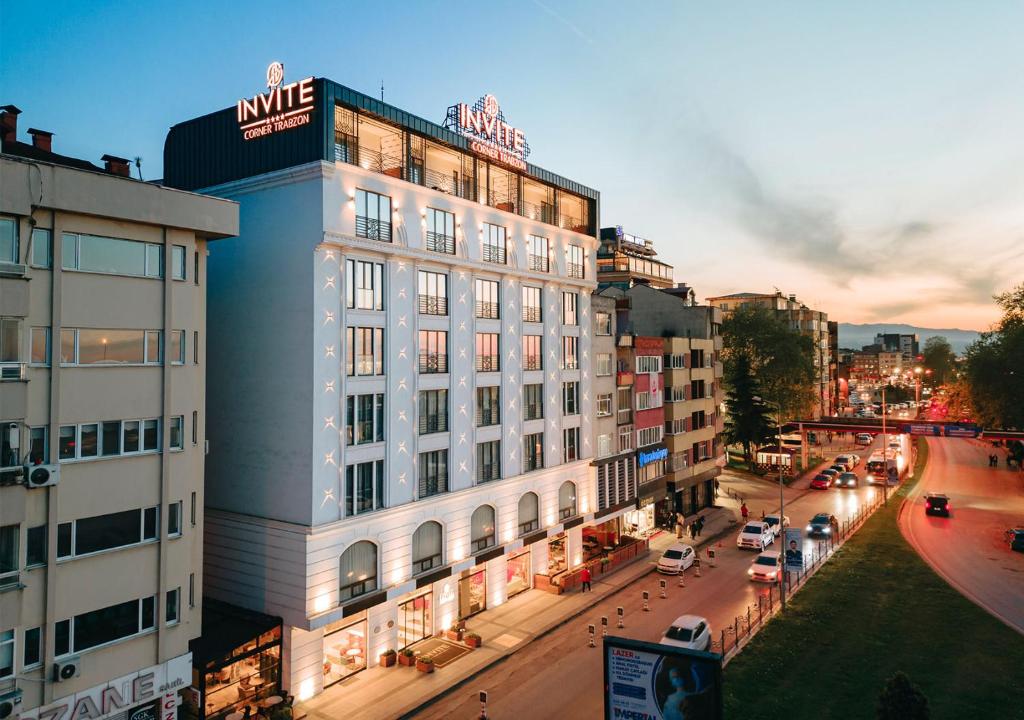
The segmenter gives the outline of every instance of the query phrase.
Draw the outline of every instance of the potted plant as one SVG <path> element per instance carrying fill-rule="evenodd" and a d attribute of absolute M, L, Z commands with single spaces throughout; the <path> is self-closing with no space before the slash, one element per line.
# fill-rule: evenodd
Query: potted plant
<path fill-rule="evenodd" d="M 462 641 L 464 633 L 464 627 L 456 624 L 449 629 L 446 634 L 448 640 L 457 641 Z"/>
<path fill-rule="evenodd" d="M 386 667 L 390 667 L 395 665 L 397 660 L 397 654 L 394 649 L 389 649 L 380 655 L 380 665 Z"/>
<path fill-rule="evenodd" d="M 411 649 L 405 648 L 407 649 L 402 650 L 398 657 L 399 664 L 405 666 L 413 666 L 415 663 L 415 655 Z"/>
<path fill-rule="evenodd" d="M 417 658 L 415 662 L 417 671 L 427 673 L 432 673 L 434 670 L 434 663 L 432 659 L 428 658 Z"/>
<path fill-rule="evenodd" d="M 474 632 L 470 632 L 464 634 L 464 640 L 467 645 L 472 648 L 479 648 L 482 644 L 482 639 L 480 635 Z"/>

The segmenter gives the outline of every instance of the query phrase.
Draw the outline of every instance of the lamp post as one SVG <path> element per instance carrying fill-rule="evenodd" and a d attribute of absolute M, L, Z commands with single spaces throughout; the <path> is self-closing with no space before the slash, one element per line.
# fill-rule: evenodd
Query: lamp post
<path fill-rule="evenodd" d="M 882 453 L 883 457 L 883 502 L 887 508 L 887 495 L 889 470 L 888 461 L 889 444 L 886 421 L 886 411 L 887 413 L 885 394 L 885 386 L 883 385 L 881 391 L 882 409 L 883 449 Z"/>
<path fill-rule="evenodd" d="M 915 407 L 920 406 L 921 376 L 924 369 L 920 366 L 915 366 L 914 370 L 915 380 Z"/>
<path fill-rule="evenodd" d="M 779 486 L 780 502 L 779 523 L 780 531 L 785 539 L 785 533 L 781 530 L 784 526 L 785 510 L 784 511 L 783 453 L 782 434 L 781 397 L 777 405 L 777 424 L 778 440 L 779 462 Z M 779 583 L 780 593 L 780 599 L 781 611 L 785 611 L 786 605 L 785 582 L 785 575 Z"/>

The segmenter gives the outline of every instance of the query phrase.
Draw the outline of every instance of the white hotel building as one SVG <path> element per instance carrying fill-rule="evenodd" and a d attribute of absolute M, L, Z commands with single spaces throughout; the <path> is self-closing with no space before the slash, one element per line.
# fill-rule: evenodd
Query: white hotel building
<path fill-rule="evenodd" d="M 173 127 L 165 145 L 165 183 L 236 200 L 241 213 L 239 238 L 219 241 L 209 257 L 209 442 L 204 582 L 207 595 L 284 618 L 282 685 L 301 700 L 366 667 L 387 649 L 400 650 L 582 561 L 582 527 L 593 523 L 596 501 L 593 468 L 590 298 L 594 283 L 598 192 L 526 163 L 521 133 L 506 125 L 492 96 L 468 109 L 451 108 L 447 129 L 320 77 Z M 456 126 L 475 112 L 483 138 Z M 268 103 L 274 117 L 259 115 Z"/>

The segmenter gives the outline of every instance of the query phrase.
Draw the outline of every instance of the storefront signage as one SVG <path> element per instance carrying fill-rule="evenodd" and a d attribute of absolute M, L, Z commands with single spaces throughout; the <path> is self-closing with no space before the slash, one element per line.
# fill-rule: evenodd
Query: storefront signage
<path fill-rule="evenodd" d="M 257 95 L 250 99 L 240 99 L 237 104 L 237 120 L 245 140 L 250 140 L 311 123 L 312 111 L 314 107 L 314 91 L 313 76 L 283 86 L 284 69 L 282 63 L 274 62 L 267 68 L 267 80 L 268 92 Z"/>
<path fill-rule="evenodd" d="M 143 708 L 139 708 L 129 715 L 130 720 L 155 720 L 156 708 L 154 701 L 161 697 L 172 696 L 170 702 L 176 701 L 176 691 L 189 685 L 191 681 L 192 667 L 191 652 L 159 665 L 153 666 L 57 700 L 45 706 L 22 711 L 19 720 L 102 720 L 110 715 L 123 712 L 142 703 L 151 703 Z"/>
<path fill-rule="evenodd" d="M 441 592 L 439 594 L 439 604 L 442 605 L 455 601 L 454 587 L 454 583 L 448 582 L 442 586 Z"/>
<path fill-rule="evenodd" d="M 638 451 L 637 455 L 638 459 L 638 465 L 640 468 L 644 467 L 650 463 L 666 459 L 668 456 L 668 450 L 665 446 L 651 451 Z"/>
<path fill-rule="evenodd" d="M 497 100 L 493 95 L 487 94 L 471 106 L 461 103 L 449 107 L 445 127 L 470 139 L 470 149 L 474 152 L 519 170 L 526 170 L 526 158 L 529 153 L 529 148 L 521 130 L 510 125 L 506 122 Z"/>

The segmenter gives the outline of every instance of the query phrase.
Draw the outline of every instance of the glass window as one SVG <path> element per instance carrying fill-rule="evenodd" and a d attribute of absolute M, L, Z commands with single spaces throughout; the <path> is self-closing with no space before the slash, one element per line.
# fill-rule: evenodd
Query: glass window
<path fill-rule="evenodd" d="M 136 509 L 126 511 L 78 519 L 73 522 L 73 557 L 123 547 L 140 543 L 143 538 L 143 510 Z"/>
<path fill-rule="evenodd" d="M 529 235 L 528 240 L 529 264 L 529 269 L 538 272 L 549 272 L 549 242 L 548 238 L 536 235 Z"/>
<path fill-rule="evenodd" d="M 423 435 L 428 434 L 448 431 L 448 390 L 441 389 L 419 391 L 419 434 Z"/>
<path fill-rule="evenodd" d="M 527 472 L 543 468 L 543 433 L 536 433 L 524 435 L 524 472 Z"/>
<path fill-rule="evenodd" d="M 39 627 L 24 630 L 23 669 L 27 670 L 41 665 L 43 657 L 42 648 L 42 629 Z"/>
<path fill-rule="evenodd" d="M 356 236 L 365 238 L 388 242 L 392 240 L 391 231 L 391 197 L 360 189 L 357 189 L 355 201 L 356 205 Z"/>
<path fill-rule="evenodd" d="M 480 427 L 500 424 L 500 388 L 496 386 L 490 386 L 486 387 L 478 387 L 476 393 L 476 426 Z"/>
<path fill-rule="evenodd" d="M 63 238 L 62 264 L 65 269 L 135 276 L 159 278 L 163 277 L 163 246 L 156 244 L 91 235 L 64 233 Z"/>
<path fill-rule="evenodd" d="M 567 325 L 574 326 L 578 324 L 577 308 L 578 304 L 578 294 L 573 292 L 562 292 L 562 324 Z"/>
<path fill-rule="evenodd" d="M 348 259 L 346 263 L 346 295 L 347 307 L 356 309 L 371 310 L 383 310 L 383 264 L 367 261 Z"/>
<path fill-rule="evenodd" d="M 598 353 L 596 356 L 596 374 L 599 376 L 610 376 L 612 373 L 612 355 L 609 353 Z"/>
<path fill-rule="evenodd" d="M 348 516 L 372 511 L 385 507 L 384 498 L 384 465 L 383 460 L 378 460 L 346 466 L 345 495 L 346 512 Z"/>
<path fill-rule="evenodd" d="M 176 280 L 185 280 L 187 271 L 186 258 L 186 249 L 184 246 L 172 245 L 172 278 Z"/>
<path fill-rule="evenodd" d="M 598 395 L 596 403 L 597 407 L 597 411 L 596 413 L 598 417 L 610 416 L 612 409 L 612 393 Z"/>
<path fill-rule="evenodd" d="M 569 416 L 579 414 L 579 383 L 575 381 L 563 383 L 563 415 Z"/>
<path fill-rule="evenodd" d="M 420 270 L 418 274 L 418 310 L 421 314 L 436 315 L 448 315 L 448 309 L 447 274 Z"/>
<path fill-rule="evenodd" d="M 79 433 L 78 456 L 82 458 L 95 457 L 98 455 L 99 447 L 99 425 L 95 423 L 90 424 L 84 424 L 80 426 Z"/>
<path fill-rule="evenodd" d="M 447 373 L 447 331 L 437 331 L 419 330 L 419 350 L 418 367 L 420 373 Z"/>
<path fill-rule="evenodd" d="M 489 372 L 497 372 L 500 368 L 499 343 L 499 333 L 476 333 L 476 351 L 475 366 L 478 371 Z"/>
<path fill-rule="evenodd" d="M 428 521 L 421 524 L 414 533 L 412 541 L 412 574 L 416 575 L 442 565 L 443 531 L 440 523 L 433 521 Z"/>
<path fill-rule="evenodd" d="M 477 444 L 477 482 L 482 483 L 501 479 L 501 466 L 500 441 L 491 441 Z"/>
<path fill-rule="evenodd" d="M 162 359 L 162 346 L 161 339 L 162 333 L 159 331 L 147 331 L 145 335 L 145 362 L 149 364 L 159 364 Z"/>
<path fill-rule="evenodd" d="M 523 335 L 523 354 L 522 358 L 523 370 L 541 370 L 543 365 L 542 342 L 542 336 L 538 335 Z"/>
<path fill-rule="evenodd" d="M 595 334 L 606 336 L 611 335 L 611 315 L 606 312 L 595 312 Z"/>
<path fill-rule="evenodd" d="M 102 441 L 101 454 L 105 456 L 121 455 L 121 421 L 107 421 L 102 423 Z"/>
<path fill-rule="evenodd" d="M 568 428 L 563 431 L 563 462 L 572 462 L 580 459 L 580 428 Z"/>
<path fill-rule="evenodd" d="M 31 264 L 35 267 L 48 269 L 52 267 L 52 256 L 53 252 L 52 243 L 52 233 L 50 229 L 37 228 L 32 229 L 31 241 L 32 247 Z"/>
<path fill-rule="evenodd" d="M 141 447 L 141 426 L 140 421 L 125 421 L 123 424 L 123 453 L 134 453 L 139 451 Z"/>
<path fill-rule="evenodd" d="M 10 678 L 14 676 L 15 642 L 15 631 L 11 629 L 9 630 L 0 631 L 0 679 Z"/>
<path fill-rule="evenodd" d="M 377 547 L 374 543 L 367 541 L 360 541 L 347 548 L 341 556 L 339 561 L 340 571 L 339 601 L 343 602 L 376 590 L 377 586 Z"/>
<path fill-rule="evenodd" d="M 418 467 L 419 476 L 418 491 L 418 497 L 423 498 L 447 492 L 448 488 L 448 450 L 443 450 L 420 453 Z"/>
<path fill-rule="evenodd" d="M 562 341 L 562 369 L 578 369 L 578 358 L 577 354 L 578 338 L 574 336 L 563 336 Z"/>
<path fill-rule="evenodd" d="M 76 345 L 76 330 L 62 327 L 61 332 L 61 355 L 60 360 L 62 364 L 74 364 L 76 360 L 75 343 Z"/>
<path fill-rule="evenodd" d="M 384 328 L 348 327 L 347 332 L 346 355 L 346 372 L 350 375 L 364 376 L 384 374 Z"/>
<path fill-rule="evenodd" d="M 19 580 L 19 551 L 20 525 L 13 524 L 0 527 L 0 587 L 12 584 L 17 584 Z"/>
<path fill-rule="evenodd" d="M 183 416 L 175 416 L 170 419 L 170 439 L 169 444 L 170 448 L 179 450 L 183 449 L 184 433 L 184 420 Z"/>
<path fill-rule="evenodd" d="M 577 245 L 570 244 L 566 249 L 567 265 L 567 273 L 570 278 L 584 278 L 585 257 L 583 248 Z"/>
<path fill-rule="evenodd" d="M 523 386 L 523 400 L 524 420 L 535 420 L 543 418 L 543 384 L 528 384 Z"/>
<path fill-rule="evenodd" d="M 169 537 L 173 537 L 180 536 L 182 532 L 181 522 L 182 508 L 181 501 L 168 504 L 167 523 L 167 533 Z"/>
<path fill-rule="evenodd" d="M 72 459 L 76 457 L 76 428 L 73 424 L 69 426 L 61 426 L 59 430 L 59 459 Z"/>
<path fill-rule="evenodd" d="M 4 217 L 0 219 L 0 262 L 16 263 L 19 261 L 18 238 L 18 226 L 16 221 L 12 218 Z"/>
<path fill-rule="evenodd" d="M 179 612 L 180 588 L 175 588 L 166 592 L 165 609 L 165 623 L 168 625 L 176 624 L 179 620 Z"/>
<path fill-rule="evenodd" d="M 520 499 L 518 505 L 518 522 L 519 536 L 535 530 L 539 528 L 539 500 L 537 495 L 532 492 L 526 492 Z"/>
<path fill-rule="evenodd" d="M 83 329 L 77 329 L 77 355 L 77 359 L 65 361 L 62 357 L 62 362 L 75 362 L 79 365 L 106 364 L 141 364 L 145 362 L 145 331 L 138 330 Z"/>
<path fill-rule="evenodd" d="M 522 319 L 526 322 L 543 322 L 541 288 L 536 287 L 522 286 Z"/>
<path fill-rule="evenodd" d="M 455 254 L 455 217 L 453 213 L 428 207 L 425 215 L 426 229 L 426 248 L 431 251 L 451 254 Z"/>
<path fill-rule="evenodd" d="M 30 427 L 29 438 L 29 462 L 32 464 L 42 464 L 48 462 L 49 455 L 48 438 L 48 432 L 49 428 L 45 426 Z"/>
<path fill-rule="evenodd" d="M 483 260 L 494 263 L 501 264 L 506 264 L 506 236 L 507 232 L 505 227 L 489 223 L 483 223 L 481 234 L 483 245 Z"/>
<path fill-rule="evenodd" d="M 62 236 L 62 267 L 65 269 L 76 269 L 78 266 L 78 236 L 73 234 L 65 233 Z"/>
<path fill-rule="evenodd" d="M 171 333 L 171 344 L 170 357 L 172 364 L 180 365 L 185 363 L 185 355 L 186 351 L 185 344 L 185 330 L 173 330 Z"/>
<path fill-rule="evenodd" d="M 483 319 L 498 319 L 500 310 L 499 289 L 499 282 L 477 278 L 475 282 L 476 312 L 476 317 Z"/>
<path fill-rule="evenodd" d="M 564 519 L 572 517 L 577 514 L 576 484 L 570 481 L 566 481 L 560 487 L 558 496 L 559 504 L 559 515 L 560 519 Z"/>
<path fill-rule="evenodd" d="M 21 362 L 21 323 L 19 319 L 13 318 L 0 318 L 0 362 Z"/>
<path fill-rule="evenodd" d="M 352 445 L 380 442 L 384 441 L 384 397 L 383 393 L 350 396 L 346 397 L 346 443 Z"/>
<path fill-rule="evenodd" d="M 70 652 L 82 652 L 88 649 L 138 634 L 155 626 L 155 597 L 151 596 L 140 600 L 132 600 L 76 616 L 70 621 L 62 621 L 56 625 L 58 655 Z M 61 627 L 62 623 L 70 623 L 70 643 L 68 643 L 68 626 Z"/>
<path fill-rule="evenodd" d="M 49 365 L 50 361 L 50 327 L 33 327 L 31 330 L 31 363 L 39 365 Z"/>
<path fill-rule="evenodd" d="M 496 539 L 495 524 L 495 512 L 493 507 L 489 505 L 482 505 L 475 510 L 471 517 L 471 545 L 473 554 L 479 552 L 495 545 Z"/>

